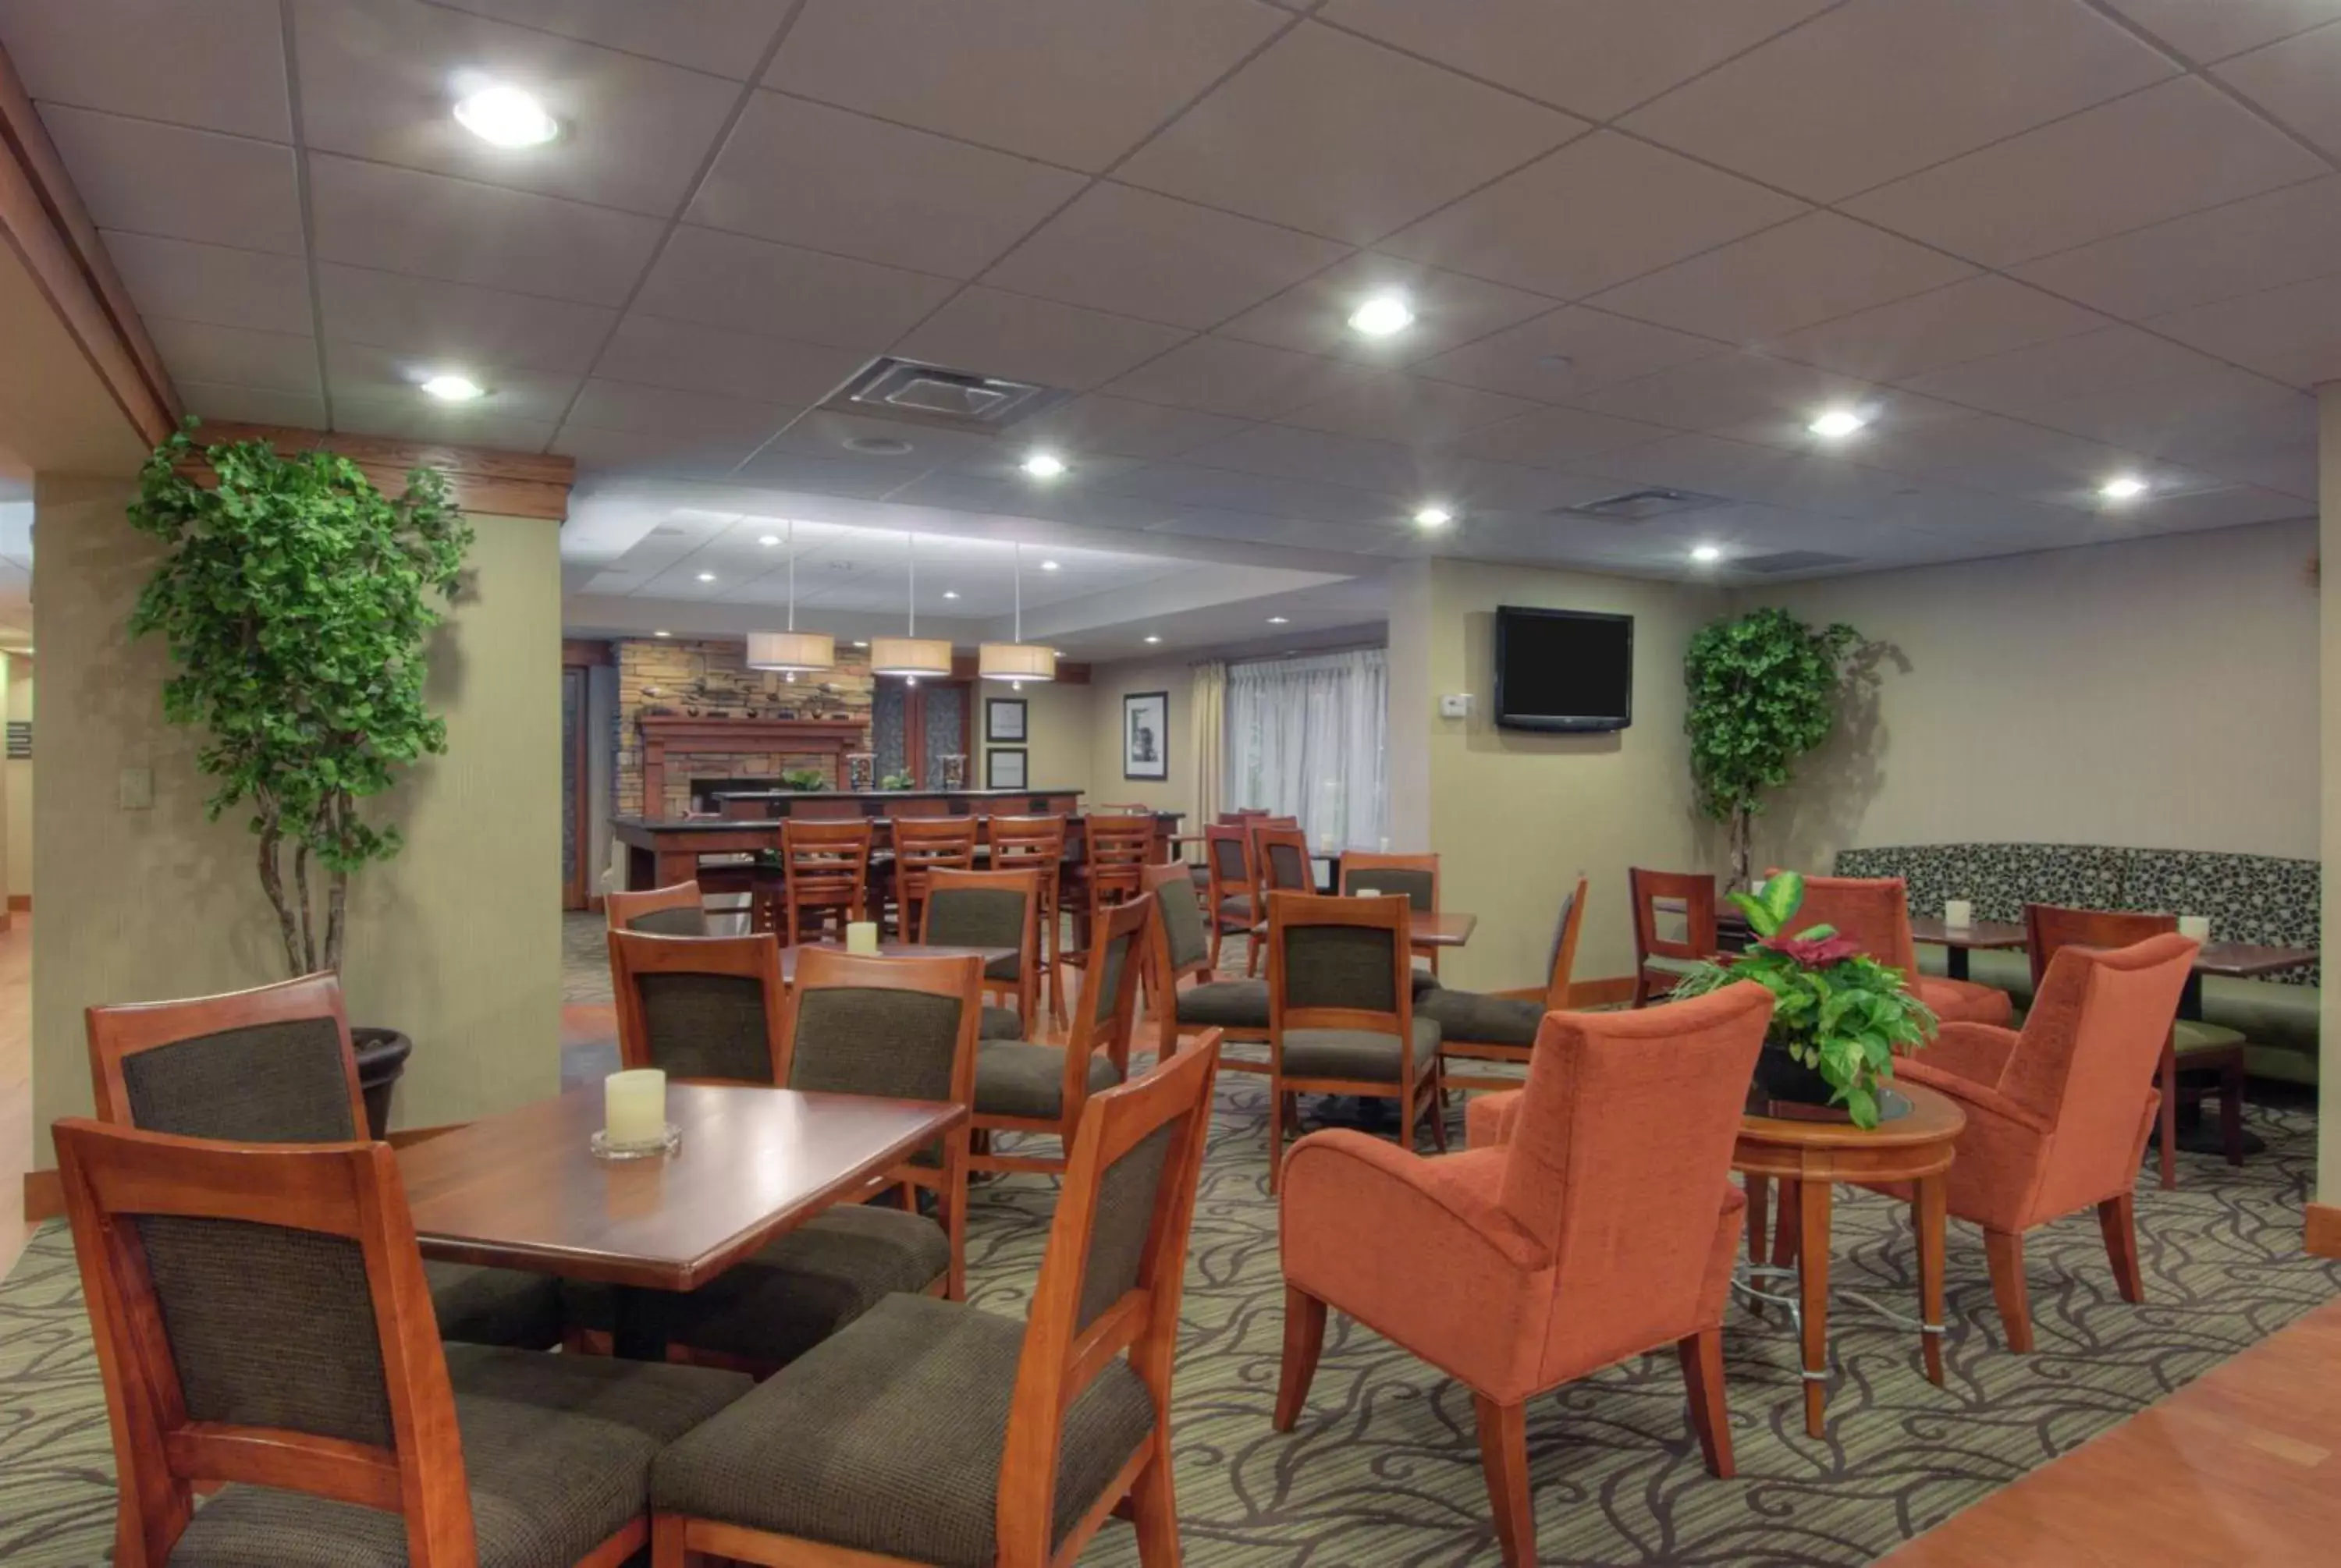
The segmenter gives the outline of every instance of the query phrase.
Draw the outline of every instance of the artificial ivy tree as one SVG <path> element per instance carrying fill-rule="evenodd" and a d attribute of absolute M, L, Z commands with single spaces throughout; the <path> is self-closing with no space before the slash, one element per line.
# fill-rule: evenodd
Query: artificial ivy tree
<path fill-rule="evenodd" d="M 1710 622 L 1693 637 L 1685 662 L 1691 768 L 1700 809 L 1729 826 L 1732 887 L 1744 888 L 1749 881 L 1752 818 L 1763 809 L 1768 795 L 1789 782 L 1797 759 L 1827 739 L 1837 723 L 1851 658 L 1863 640 L 1854 627 L 1839 622 L 1818 630 L 1782 609 L 1765 609 Z"/>
<path fill-rule="evenodd" d="M 443 617 L 434 600 L 452 600 L 473 532 L 438 471 L 416 469 L 398 499 L 386 498 L 347 457 L 316 450 L 283 455 L 264 440 L 198 446 L 192 420 L 149 457 L 129 521 L 169 547 L 128 623 L 133 636 L 161 632 L 176 669 L 163 689 L 165 718 L 206 731 L 196 762 L 217 784 L 206 805 L 212 817 L 249 802 L 261 882 L 278 918 L 290 973 L 340 968 L 349 877 L 363 865 L 395 857 L 403 844 L 398 829 L 364 821 L 359 803 L 391 788 L 398 769 L 445 749 L 445 722 L 425 708 L 426 640 Z"/>

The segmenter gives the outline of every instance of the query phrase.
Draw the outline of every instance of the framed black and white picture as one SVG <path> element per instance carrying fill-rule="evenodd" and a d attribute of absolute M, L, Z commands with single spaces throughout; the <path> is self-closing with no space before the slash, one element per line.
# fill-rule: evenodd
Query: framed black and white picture
<path fill-rule="evenodd" d="M 1021 789 L 1030 788 L 1027 767 L 1028 753 L 1024 749 L 993 747 L 986 750 L 986 788 L 992 789 Z"/>
<path fill-rule="evenodd" d="M 986 737 L 991 742 L 1023 744 L 1029 738 L 1027 728 L 1027 700 L 1021 699 L 992 699 L 986 700 Z"/>
<path fill-rule="evenodd" d="M 1169 778 L 1168 729 L 1168 691 L 1125 694 L 1123 705 L 1124 779 L 1162 780 Z"/>

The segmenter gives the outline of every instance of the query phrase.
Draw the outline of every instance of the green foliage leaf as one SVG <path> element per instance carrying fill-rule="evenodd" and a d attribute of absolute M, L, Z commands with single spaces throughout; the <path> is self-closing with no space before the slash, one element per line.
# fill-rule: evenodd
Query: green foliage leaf
<path fill-rule="evenodd" d="M 1818 631 L 1784 610 L 1766 609 L 1711 622 L 1695 634 L 1686 656 L 1687 731 L 1690 738 L 1693 777 L 1701 809 L 1718 821 L 1761 810 L 1767 795 L 1789 781 L 1796 760 L 1828 739 L 1836 723 L 1850 657 L 1862 640 L 1854 628 L 1838 622 Z"/>

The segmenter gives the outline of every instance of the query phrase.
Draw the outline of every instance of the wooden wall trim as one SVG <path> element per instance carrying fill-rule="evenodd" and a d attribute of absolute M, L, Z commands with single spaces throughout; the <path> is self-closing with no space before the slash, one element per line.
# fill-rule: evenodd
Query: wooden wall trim
<path fill-rule="evenodd" d="M 1091 681 L 1091 668 L 1089 664 L 1060 660 L 1057 666 L 1056 685 L 1089 685 Z M 980 680 L 980 655 L 971 653 L 954 653 L 951 680 L 973 681 Z M 981 692 L 992 695 L 1009 696 L 1014 694 L 1005 682 L 984 682 Z"/>
<path fill-rule="evenodd" d="M 585 639 L 564 639 L 562 647 L 562 660 L 564 668 L 587 668 L 613 666 L 616 663 L 613 642 Z"/>
<path fill-rule="evenodd" d="M 403 488 L 406 473 L 416 467 L 435 467 L 448 474 L 456 500 L 468 512 L 564 521 L 575 472 L 574 460 L 563 456 L 509 452 L 473 447 L 231 422 L 207 422 L 196 432 L 198 441 L 211 445 L 245 440 L 267 440 L 281 452 L 324 450 L 350 458 L 376 486 L 393 495 Z"/>
<path fill-rule="evenodd" d="M 53 143 L 5 51 L 0 49 L 0 236 L 12 247 L 140 439 L 151 446 L 164 439 L 179 422 L 179 405 L 174 390 Z"/>
<path fill-rule="evenodd" d="M 31 895 L 12 895 L 7 898 L 7 907 L 11 911 L 30 912 L 33 907 Z"/>
<path fill-rule="evenodd" d="M 2306 1250 L 2312 1255 L 2330 1258 L 2341 1258 L 2341 1206 L 2313 1204 L 2306 1206 L 2305 1233 Z"/>
<path fill-rule="evenodd" d="M 1569 993 L 1569 1002 L 1572 1008 L 1585 1009 L 1611 1007 L 1632 1001 L 1635 987 L 1635 977 L 1629 976 L 1593 979 L 1572 982 Z"/>

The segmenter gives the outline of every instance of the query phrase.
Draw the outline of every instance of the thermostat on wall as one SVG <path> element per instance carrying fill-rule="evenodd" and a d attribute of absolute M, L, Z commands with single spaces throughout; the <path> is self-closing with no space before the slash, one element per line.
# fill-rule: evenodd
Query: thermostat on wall
<path fill-rule="evenodd" d="M 1461 719 L 1469 717 L 1472 705 L 1472 696 L 1467 693 L 1443 694 L 1439 700 L 1439 715 L 1446 719 Z"/>

